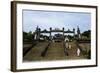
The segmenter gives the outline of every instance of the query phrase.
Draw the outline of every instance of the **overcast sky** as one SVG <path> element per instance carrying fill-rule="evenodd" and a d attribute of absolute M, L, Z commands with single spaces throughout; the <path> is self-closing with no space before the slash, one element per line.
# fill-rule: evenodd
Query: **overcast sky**
<path fill-rule="evenodd" d="M 90 30 L 91 26 L 91 14 L 89 13 L 85 13 L 79 12 L 81 13 L 77 12 L 67 12 L 53 11 L 40 11 L 32 10 L 34 11 L 30 10 L 23 10 L 23 31 L 27 32 L 32 31 L 33 33 L 38 25 L 39 29 L 40 27 L 42 31 L 44 29 L 50 30 L 49 29 L 51 26 L 52 28 L 53 29 L 57 28 L 62 29 L 64 26 L 65 30 L 66 30 L 70 29 L 71 31 L 74 27 L 76 31 L 77 27 L 78 25 L 82 33 L 83 32 L 87 30 Z"/>

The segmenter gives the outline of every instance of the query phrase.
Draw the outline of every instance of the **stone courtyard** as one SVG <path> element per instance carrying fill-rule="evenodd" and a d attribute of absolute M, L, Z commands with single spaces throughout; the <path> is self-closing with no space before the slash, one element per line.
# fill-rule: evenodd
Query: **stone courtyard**
<path fill-rule="evenodd" d="M 48 33 L 50 34 L 49 38 L 44 37 L 43 39 L 39 39 L 41 38 L 40 35 L 40 30 L 41 29 L 37 28 L 38 29 L 35 34 L 36 34 L 36 36 L 34 35 L 35 40 L 33 40 L 34 42 L 26 44 L 28 43 L 26 43 L 24 44 L 23 53 L 24 51 L 23 57 L 23 61 L 25 62 L 29 61 L 27 62 L 31 61 L 29 62 L 34 61 L 43 61 L 58 60 L 69 60 L 84 59 L 88 59 L 88 56 L 90 56 L 90 54 L 88 54 L 91 49 L 89 48 L 91 48 L 90 41 L 86 42 L 87 41 L 82 41 L 80 42 L 76 40 L 78 39 L 80 38 L 80 31 L 78 27 L 78 35 L 77 39 L 75 39 L 75 32 L 74 34 L 75 29 L 73 29 L 73 31 L 68 30 L 68 31 L 65 32 L 63 27 L 63 31 L 61 30 L 55 30 L 55 31 L 50 28 L 50 31 L 55 32 L 60 32 L 64 33 L 62 35 L 60 34 L 55 34 L 57 35 L 52 37 L 51 32 L 44 30 L 45 31 L 41 31 L 41 33 Z M 72 39 L 68 39 L 68 37 L 65 37 L 65 33 L 67 32 L 68 33 L 73 33 L 73 37 Z"/>

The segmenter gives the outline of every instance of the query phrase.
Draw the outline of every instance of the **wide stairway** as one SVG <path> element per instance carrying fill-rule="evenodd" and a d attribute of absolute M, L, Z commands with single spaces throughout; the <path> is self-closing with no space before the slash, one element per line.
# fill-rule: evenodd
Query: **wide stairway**
<path fill-rule="evenodd" d="M 64 51 L 63 44 L 62 42 L 54 42 L 53 44 L 52 42 L 48 49 L 46 56 L 47 59 L 54 60 L 58 60 L 66 58 L 65 57 Z"/>

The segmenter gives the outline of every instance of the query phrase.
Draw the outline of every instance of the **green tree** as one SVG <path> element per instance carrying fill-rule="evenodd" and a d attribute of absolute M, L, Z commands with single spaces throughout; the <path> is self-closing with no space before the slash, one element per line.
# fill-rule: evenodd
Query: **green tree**
<path fill-rule="evenodd" d="M 23 32 L 23 40 L 25 41 L 27 38 L 27 32 Z"/>
<path fill-rule="evenodd" d="M 91 37 L 91 31 L 89 30 L 84 32 L 83 31 L 82 36 L 84 36 L 90 39 Z"/>
<path fill-rule="evenodd" d="M 27 39 L 30 41 L 32 41 L 33 37 L 32 39 L 32 32 L 30 31 L 27 35 Z"/>
<path fill-rule="evenodd" d="M 26 33 L 28 32 L 23 32 L 23 41 L 26 42 L 31 42 L 33 38 L 33 35 L 31 31 L 30 32 Z"/>

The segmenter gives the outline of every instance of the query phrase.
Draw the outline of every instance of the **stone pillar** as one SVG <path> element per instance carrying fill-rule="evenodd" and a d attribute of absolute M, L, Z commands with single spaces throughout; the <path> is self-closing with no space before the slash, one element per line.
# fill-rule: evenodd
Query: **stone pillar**
<path fill-rule="evenodd" d="M 40 38 L 40 33 L 41 29 L 39 27 L 38 32 L 38 41 Z"/>
<path fill-rule="evenodd" d="M 50 26 L 50 37 L 49 35 L 50 41 L 52 39 L 51 32 L 52 32 L 52 28 Z"/>
<path fill-rule="evenodd" d="M 77 32 L 78 38 L 81 38 L 80 31 L 79 27 L 77 25 Z"/>
<path fill-rule="evenodd" d="M 64 38 L 64 27 L 62 28 L 63 32 L 63 40 Z"/>
<path fill-rule="evenodd" d="M 35 33 L 35 40 L 38 40 L 38 29 L 39 29 L 37 25 Z"/>
<path fill-rule="evenodd" d="M 75 39 L 75 29 L 73 27 L 73 35 Z"/>

